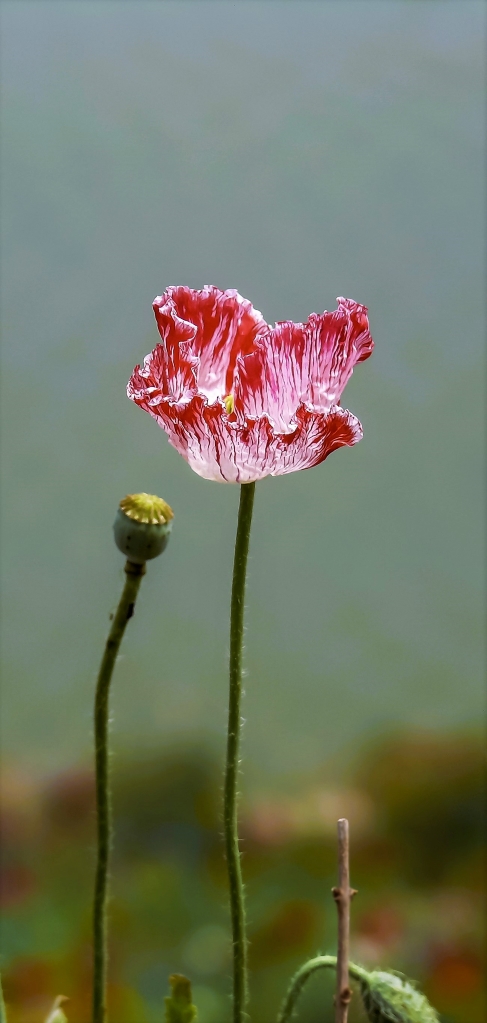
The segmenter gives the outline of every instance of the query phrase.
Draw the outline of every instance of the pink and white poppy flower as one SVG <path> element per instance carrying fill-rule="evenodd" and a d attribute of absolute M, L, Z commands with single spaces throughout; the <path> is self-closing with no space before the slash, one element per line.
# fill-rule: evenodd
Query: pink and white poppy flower
<path fill-rule="evenodd" d="M 224 482 L 247 483 L 272 475 L 280 475 L 318 465 L 336 448 L 357 443 L 364 435 L 358 418 L 338 404 L 355 364 L 369 357 L 373 348 L 366 307 L 349 299 L 339 298 L 336 311 L 310 315 L 306 324 L 283 321 L 273 327 L 235 290 L 222 291 L 210 285 L 199 291 L 184 287 L 171 287 L 152 304 L 162 342 L 135 368 L 128 385 L 128 396 L 151 415 L 167 433 L 170 442 L 202 478 Z"/>

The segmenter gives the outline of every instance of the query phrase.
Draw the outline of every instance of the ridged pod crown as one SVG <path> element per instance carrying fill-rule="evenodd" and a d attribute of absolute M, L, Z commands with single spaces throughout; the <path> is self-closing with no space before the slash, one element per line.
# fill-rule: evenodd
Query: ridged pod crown
<path fill-rule="evenodd" d="M 136 494 L 128 495 L 120 501 L 120 509 L 131 519 L 140 523 L 156 525 L 167 524 L 173 519 L 174 514 L 170 506 L 161 498 L 156 495 L 151 495 L 143 492 Z"/>
<path fill-rule="evenodd" d="M 121 501 L 114 524 L 115 543 L 128 560 L 140 565 L 158 556 L 167 545 L 174 515 L 170 506 L 161 497 L 144 493 L 126 495 Z"/>
<path fill-rule="evenodd" d="M 439 1023 L 439 1018 L 435 1010 L 421 992 L 417 990 L 413 984 L 400 974 L 390 972 L 374 971 L 361 978 L 361 992 L 364 1005 L 370 1023 Z"/>

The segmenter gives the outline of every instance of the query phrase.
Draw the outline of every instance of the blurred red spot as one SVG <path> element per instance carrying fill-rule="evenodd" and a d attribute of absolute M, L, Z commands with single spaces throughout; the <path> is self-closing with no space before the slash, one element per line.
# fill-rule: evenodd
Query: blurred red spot
<path fill-rule="evenodd" d="M 46 806 L 48 817 L 52 823 L 62 829 L 76 827 L 82 827 L 87 823 L 91 824 L 94 818 L 95 801 L 94 792 L 94 778 L 90 771 L 73 771 L 59 776 L 52 781 L 46 793 Z"/>
<path fill-rule="evenodd" d="M 5 972 L 3 980 L 6 1003 L 22 1004 L 34 1000 L 41 999 L 52 1000 L 53 979 L 50 965 L 45 961 L 39 958 L 25 958 L 14 961 L 9 970 Z"/>
<path fill-rule="evenodd" d="M 320 919 L 314 904 L 305 900 L 292 900 L 279 907 L 273 916 L 266 921 L 251 937 L 250 948 L 250 964 L 256 968 L 261 968 L 288 956 L 304 950 L 315 941 L 320 925 Z"/>
<path fill-rule="evenodd" d="M 360 920 L 357 929 L 359 934 L 380 945 L 387 946 L 399 939 L 402 935 L 404 928 L 404 922 L 400 913 L 394 907 L 383 907 L 374 909 L 363 915 Z"/>
<path fill-rule="evenodd" d="M 5 909 L 13 907 L 21 903 L 31 895 L 36 887 L 36 879 L 34 873 L 28 868 L 22 865 L 5 866 L 0 872 L 0 906 Z"/>
<path fill-rule="evenodd" d="M 459 1000 L 469 997 L 481 990 L 483 985 L 483 975 L 482 964 L 479 957 L 471 950 L 461 950 L 442 953 L 438 953 L 428 977 L 428 989 L 433 999 L 434 995 L 438 1002 L 448 999 Z"/>

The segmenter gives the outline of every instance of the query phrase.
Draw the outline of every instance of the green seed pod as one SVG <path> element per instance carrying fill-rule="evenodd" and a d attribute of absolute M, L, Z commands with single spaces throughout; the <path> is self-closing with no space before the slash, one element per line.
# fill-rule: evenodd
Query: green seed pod
<path fill-rule="evenodd" d="M 114 535 L 117 546 L 121 552 L 125 554 L 128 560 L 137 564 L 142 564 L 160 555 L 167 545 L 172 526 L 173 512 L 169 505 L 158 496 L 142 493 L 126 496 L 120 503 L 114 524 Z"/>
<path fill-rule="evenodd" d="M 360 981 L 362 998 L 370 1023 L 439 1023 L 439 1017 L 424 995 L 415 988 L 413 984 L 401 975 L 393 972 L 374 971 L 360 977 Z"/>

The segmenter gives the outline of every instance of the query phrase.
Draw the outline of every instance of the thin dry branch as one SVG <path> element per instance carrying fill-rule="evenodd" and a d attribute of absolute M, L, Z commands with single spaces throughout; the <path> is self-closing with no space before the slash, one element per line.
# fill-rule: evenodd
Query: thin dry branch
<path fill-rule="evenodd" d="M 348 1015 L 348 1009 L 352 994 L 349 983 L 349 947 L 350 925 L 350 903 L 357 890 L 350 888 L 349 859 L 349 825 L 347 819 L 340 819 L 337 824 L 338 840 L 338 855 L 339 863 L 338 876 L 339 884 L 331 890 L 337 906 L 338 920 L 338 942 L 336 978 L 335 1019 L 336 1023 L 347 1023 Z"/>

